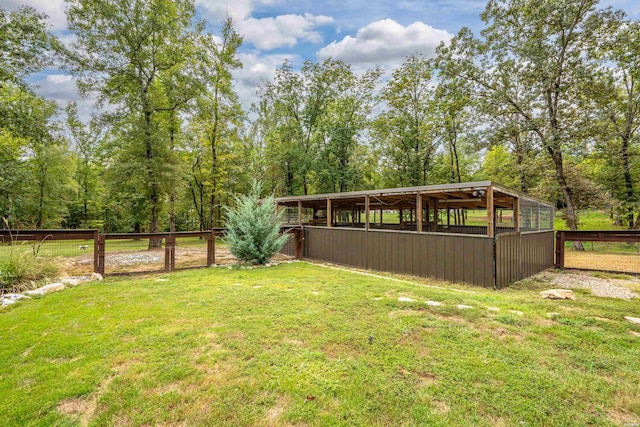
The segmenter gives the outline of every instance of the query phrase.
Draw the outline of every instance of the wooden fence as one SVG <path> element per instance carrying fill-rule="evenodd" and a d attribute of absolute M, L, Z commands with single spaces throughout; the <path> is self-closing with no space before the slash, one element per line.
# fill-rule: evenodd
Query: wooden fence
<path fill-rule="evenodd" d="M 162 240 L 161 244 L 164 248 L 164 271 L 176 271 L 176 248 L 178 240 L 188 238 L 202 238 L 206 243 L 206 264 L 203 263 L 202 267 L 216 264 L 216 249 L 215 245 L 216 237 L 223 235 L 226 230 L 222 228 L 217 228 L 212 230 L 202 231 L 167 233 L 101 233 L 97 230 L 14 230 L 0 229 L 0 243 L 8 245 L 14 242 L 30 241 L 36 242 L 75 241 L 93 241 L 93 271 L 105 275 L 106 269 L 107 242 L 116 240 L 149 239 L 155 239 Z M 298 228 L 286 228 L 281 231 L 290 234 L 292 237 L 283 249 L 282 253 L 300 258 L 302 257 L 302 230 Z M 83 249 L 88 249 L 88 245 L 82 244 Z"/>
<path fill-rule="evenodd" d="M 640 230 L 606 230 L 590 231 L 586 230 L 572 231 L 565 230 L 556 232 L 555 263 L 556 268 L 569 268 L 605 271 L 619 273 L 627 273 L 640 274 Z M 582 247 L 575 248 L 573 242 L 580 242 Z"/>

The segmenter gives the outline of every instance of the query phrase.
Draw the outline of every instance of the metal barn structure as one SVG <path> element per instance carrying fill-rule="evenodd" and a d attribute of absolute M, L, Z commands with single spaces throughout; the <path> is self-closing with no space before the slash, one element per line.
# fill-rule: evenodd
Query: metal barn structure
<path fill-rule="evenodd" d="M 500 288 L 550 267 L 554 266 L 554 238 L 553 229 L 554 209 L 552 205 L 489 181 L 473 182 L 276 198 L 279 209 L 286 209 L 286 223 L 304 227 L 303 257 L 361 268 L 427 277 L 488 287 Z"/>

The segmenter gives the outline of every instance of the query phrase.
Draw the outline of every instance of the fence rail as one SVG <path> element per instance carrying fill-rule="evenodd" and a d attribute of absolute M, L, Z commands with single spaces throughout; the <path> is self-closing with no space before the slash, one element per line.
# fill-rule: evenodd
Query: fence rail
<path fill-rule="evenodd" d="M 10 246 L 15 242 L 40 242 L 32 247 L 36 254 L 41 244 L 49 245 L 53 242 L 61 242 L 66 244 L 65 256 L 74 256 L 83 254 L 82 259 L 83 269 L 92 264 L 92 271 L 102 274 L 113 272 L 107 270 L 107 250 L 108 242 L 123 241 L 129 240 L 133 241 L 146 239 L 153 240 L 159 240 L 158 249 L 164 249 L 164 271 L 173 271 L 179 268 L 185 268 L 194 267 L 193 263 L 199 263 L 200 267 L 209 266 L 216 263 L 216 237 L 224 236 L 226 228 L 216 228 L 211 230 L 203 231 L 152 233 L 101 233 L 97 230 L 14 230 L 0 229 L 0 246 Z M 190 258 L 187 266 L 176 265 L 176 247 L 180 247 L 180 242 L 187 242 L 193 238 L 203 240 L 206 244 L 206 259 L 204 255 L 204 249 L 193 249 L 197 255 L 195 261 Z M 287 244 L 281 253 L 302 258 L 302 229 L 298 227 L 294 228 L 289 227 L 281 229 L 281 232 L 291 234 L 293 238 Z M 134 249 L 127 247 L 118 251 L 127 253 L 143 251 L 141 244 L 135 244 Z M 87 259 L 86 254 L 93 242 L 93 259 Z M 162 260 L 154 254 L 154 261 L 142 262 L 147 265 Z M 52 252 L 51 256 L 57 256 L 55 248 L 47 252 Z M 199 243 L 191 241 L 191 245 Z M 147 270 L 135 272 L 151 272 Z"/>
<path fill-rule="evenodd" d="M 556 231 L 555 264 L 556 268 L 571 268 L 626 273 L 640 273 L 640 230 L 600 230 L 594 231 L 581 230 L 577 231 Z"/>

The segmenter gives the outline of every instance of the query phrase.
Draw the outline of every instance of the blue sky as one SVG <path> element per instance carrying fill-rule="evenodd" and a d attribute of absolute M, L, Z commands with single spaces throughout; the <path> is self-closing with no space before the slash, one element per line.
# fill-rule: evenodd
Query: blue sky
<path fill-rule="evenodd" d="M 479 16 L 486 4 L 484 0 L 294 0 L 196 0 L 198 14 L 209 21 L 214 32 L 229 11 L 245 40 L 239 55 L 244 67 L 235 74 L 235 85 L 245 109 L 256 100 L 255 91 L 260 82 L 271 78 L 276 68 L 287 58 L 297 64 L 306 59 L 314 61 L 332 57 L 350 63 L 357 71 L 379 64 L 389 71 L 400 64 L 407 55 L 418 52 L 431 56 L 439 43 L 447 40 L 465 26 L 477 33 L 483 26 Z M 74 78 L 55 68 L 32 77 L 42 95 L 56 100 L 62 105 L 71 100 L 78 100 L 82 117 L 88 118 L 93 104 L 93 99 L 80 99 L 76 91 Z M 11 10 L 21 5 L 32 6 L 48 15 L 52 30 L 64 40 L 69 38 L 64 10 L 64 0 L 0 0 L 0 7 Z M 600 5 L 623 9 L 632 19 L 640 19 L 640 0 L 603 0 Z"/>

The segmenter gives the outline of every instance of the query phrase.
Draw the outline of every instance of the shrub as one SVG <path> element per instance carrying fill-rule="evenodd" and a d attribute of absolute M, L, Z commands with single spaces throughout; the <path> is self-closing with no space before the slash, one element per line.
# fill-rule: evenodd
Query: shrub
<path fill-rule="evenodd" d="M 235 206 L 226 208 L 226 226 L 228 230 L 225 240 L 232 254 L 240 261 L 255 264 L 263 264 L 269 261 L 284 245 L 290 237 L 280 234 L 281 214 L 277 213 L 276 206 L 273 195 L 260 200 L 260 196 L 262 188 L 261 184 L 254 182 L 250 194 L 234 196 Z"/>
<path fill-rule="evenodd" d="M 56 276 L 59 270 L 57 266 L 51 262 L 45 261 L 37 257 L 32 249 L 21 245 L 16 245 L 15 240 L 7 254 L 3 254 L 0 258 L 0 295 L 3 291 L 14 292 L 19 292 L 30 287 L 28 281 L 36 281 L 44 278 Z"/>

